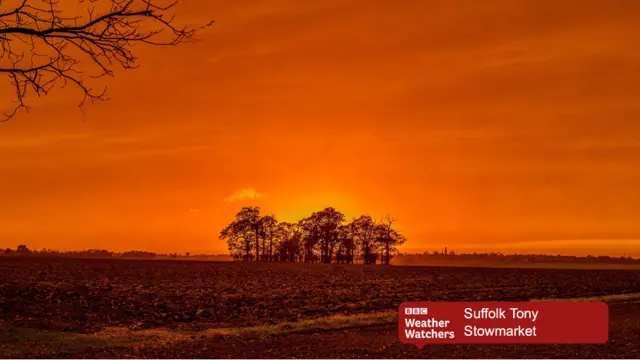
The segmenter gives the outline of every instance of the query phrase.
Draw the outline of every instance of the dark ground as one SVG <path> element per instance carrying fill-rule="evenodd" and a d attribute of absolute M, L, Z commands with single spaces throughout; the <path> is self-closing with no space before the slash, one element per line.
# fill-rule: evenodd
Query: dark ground
<path fill-rule="evenodd" d="M 640 341 L 640 303 L 611 304 L 611 341 L 606 345 L 536 346 L 427 346 L 420 352 L 415 346 L 400 344 L 395 326 L 378 326 L 300 334 L 292 333 L 259 337 L 237 336 L 197 338 L 177 343 L 159 343 L 136 347 L 97 343 L 78 348 L 71 346 L 45 347 L 37 345 L 43 335 L 51 339 L 51 334 L 91 334 L 106 328 L 161 329 L 196 331 L 213 328 L 233 328 L 257 326 L 343 314 L 347 315 L 395 310 L 402 301 L 518 301 L 551 297 L 568 298 L 616 294 L 640 293 L 640 270 L 576 270 L 381 266 L 211 262 L 10 257 L 0 257 L 0 323 L 6 331 L 0 333 L 0 357 L 152 357 L 156 358 L 229 357 L 253 358 L 420 357 L 452 358 L 469 357 L 637 358 Z M 37 332 L 34 338 L 20 339 L 21 346 L 16 347 L 14 328 Z M 2 352 L 3 343 L 18 352 Z"/>
<path fill-rule="evenodd" d="M 152 358 L 351 358 L 584 358 L 638 358 L 640 354 L 640 303 L 610 304 L 610 338 L 608 343 L 600 345 L 439 345 L 425 346 L 421 351 L 415 346 L 400 343 L 397 337 L 397 329 L 394 325 L 307 334 L 292 334 L 260 338 L 219 338 L 202 341 L 195 341 L 167 348 L 155 348 L 143 349 L 132 352 L 112 351 L 97 351 L 87 355 L 91 357 L 118 357 L 123 355 Z M 78 356 L 78 354 L 68 354 L 64 356 Z"/>

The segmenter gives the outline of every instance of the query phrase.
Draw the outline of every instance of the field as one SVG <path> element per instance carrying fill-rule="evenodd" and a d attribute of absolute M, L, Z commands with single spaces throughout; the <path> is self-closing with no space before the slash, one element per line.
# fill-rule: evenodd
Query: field
<path fill-rule="evenodd" d="M 539 350 L 562 357 L 590 357 L 594 356 L 633 357 L 631 344 L 640 341 L 640 303 L 633 301 L 635 294 L 640 293 L 640 270 L 436 267 L 256 263 L 23 257 L 0 257 L 0 357 L 374 357 L 505 357 L 530 356 Z M 596 297 L 613 294 L 626 294 L 624 303 L 612 304 L 611 344 L 594 346 L 427 346 L 421 352 L 415 347 L 401 344 L 396 338 L 395 311 L 402 301 L 530 300 L 548 298 Z"/>

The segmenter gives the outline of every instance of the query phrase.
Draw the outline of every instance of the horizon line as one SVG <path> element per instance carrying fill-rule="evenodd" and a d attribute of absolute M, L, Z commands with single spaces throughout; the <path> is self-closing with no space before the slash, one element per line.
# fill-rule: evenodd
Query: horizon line
<path fill-rule="evenodd" d="M 538 252 L 513 252 L 489 251 L 459 252 L 452 249 L 446 254 L 438 253 L 437 256 L 452 256 L 473 255 L 489 255 L 494 254 L 498 256 L 507 256 L 522 255 L 535 256 L 558 257 L 592 258 L 607 257 L 613 259 L 640 259 L 638 256 L 627 256 L 626 254 L 618 256 L 606 254 L 594 255 L 595 254 L 579 255 L 568 255 Z M 28 249 L 33 252 L 57 252 L 62 254 L 66 253 L 81 252 L 85 252 L 91 250 L 107 251 L 113 254 L 123 254 L 129 252 L 144 252 L 162 256 L 165 255 L 174 255 L 183 257 L 204 256 L 233 256 L 229 253 L 208 253 L 204 252 L 200 253 L 185 252 L 161 252 L 138 249 L 132 249 L 120 251 L 111 250 L 104 248 L 89 248 L 70 250 L 66 250 L 51 248 L 41 248 L 39 249 Z M 392 257 L 403 256 L 410 256 L 421 255 L 436 256 L 434 253 L 437 250 L 430 250 L 425 248 L 421 251 L 402 251 Z M 7 249 L 14 251 L 17 249 L 8 247 L 3 249 L 0 248 L 2 252 Z"/>

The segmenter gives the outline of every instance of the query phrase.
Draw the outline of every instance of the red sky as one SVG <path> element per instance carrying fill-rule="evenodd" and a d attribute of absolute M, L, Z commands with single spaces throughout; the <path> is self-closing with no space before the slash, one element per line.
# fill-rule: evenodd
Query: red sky
<path fill-rule="evenodd" d="M 0 247 L 13 247 L 22 242 L 33 248 L 76 248 L 140 249 L 158 251 L 224 252 L 227 246 L 216 236 L 242 205 L 257 205 L 285 220 L 296 220 L 330 205 L 351 217 L 364 212 L 376 217 L 390 213 L 398 217 L 398 227 L 410 239 L 403 250 L 418 251 L 448 248 L 461 251 L 515 251 L 640 256 L 640 49 L 638 45 L 640 1 L 451 1 L 324 1 L 182 0 L 178 21 L 200 23 L 213 19 L 217 22 L 199 35 L 199 42 L 172 48 L 137 47 L 140 69 L 116 72 L 116 79 L 108 80 L 110 101 L 86 106 L 84 118 L 76 106 L 80 99 L 75 91 L 61 90 L 41 100 L 31 99 L 32 110 L 0 125 Z M 0 104 L 7 108 L 13 92 L 0 78 Z"/>

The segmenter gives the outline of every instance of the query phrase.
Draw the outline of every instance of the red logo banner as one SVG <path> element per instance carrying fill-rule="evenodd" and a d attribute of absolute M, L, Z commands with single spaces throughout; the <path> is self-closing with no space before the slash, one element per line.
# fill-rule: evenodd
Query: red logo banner
<path fill-rule="evenodd" d="M 400 341 L 407 344 L 414 344 L 421 348 L 426 344 L 463 343 L 469 344 L 480 343 L 520 343 L 525 344 L 546 343 L 551 344 L 604 343 L 608 341 L 609 319 L 608 305 L 603 302 L 572 302 L 555 301 L 551 302 L 406 302 L 399 305 L 398 328 Z"/>

